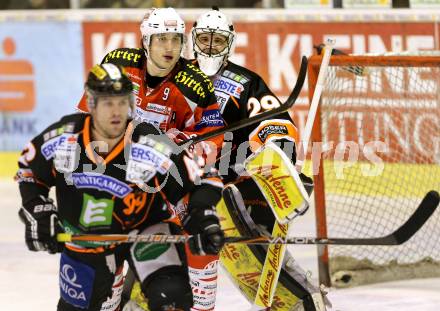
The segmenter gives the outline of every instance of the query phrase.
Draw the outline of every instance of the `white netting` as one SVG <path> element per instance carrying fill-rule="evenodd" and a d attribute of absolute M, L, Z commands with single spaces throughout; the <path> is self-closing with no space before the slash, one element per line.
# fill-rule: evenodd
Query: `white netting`
<path fill-rule="evenodd" d="M 397 61 L 384 66 L 365 65 L 351 66 L 330 66 L 321 104 L 322 140 L 333 148 L 324 155 L 325 200 L 327 215 L 328 237 L 371 237 L 389 234 L 405 222 L 429 190 L 440 191 L 440 62 L 434 67 L 399 66 Z M 393 247 L 361 246 L 329 246 L 330 270 L 333 285 L 342 286 L 412 277 L 440 276 L 440 240 L 440 211 L 437 211 L 411 240 L 403 245 Z M 413 268 L 417 262 L 420 268 Z"/>

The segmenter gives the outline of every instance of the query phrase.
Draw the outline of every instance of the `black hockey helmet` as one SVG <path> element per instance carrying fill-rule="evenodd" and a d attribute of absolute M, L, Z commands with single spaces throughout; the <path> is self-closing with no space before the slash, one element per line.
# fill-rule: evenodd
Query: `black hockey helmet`
<path fill-rule="evenodd" d="M 85 89 L 87 94 L 87 102 L 90 108 L 94 107 L 97 97 L 102 96 L 109 96 L 132 95 L 133 85 L 131 81 L 127 76 L 123 68 L 110 63 L 109 63 L 95 65 L 90 71 L 85 85 Z"/>

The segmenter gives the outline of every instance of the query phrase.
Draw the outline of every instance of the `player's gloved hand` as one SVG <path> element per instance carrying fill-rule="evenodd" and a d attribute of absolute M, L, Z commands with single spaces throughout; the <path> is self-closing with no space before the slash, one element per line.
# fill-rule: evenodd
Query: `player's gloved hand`
<path fill-rule="evenodd" d="M 32 251 L 47 251 L 52 254 L 62 251 L 63 245 L 56 240 L 56 234 L 63 231 L 59 223 L 57 211 L 56 207 L 51 199 L 40 196 L 40 197 L 25 205 L 25 207 L 21 207 L 19 211 L 19 216 L 21 220 L 25 225 L 25 239 L 28 249 Z"/>
<path fill-rule="evenodd" d="M 212 164 L 216 162 L 217 149 L 214 143 L 209 141 L 202 141 L 196 144 L 190 145 L 186 147 L 187 152 L 191 154 L 191 158 L 196 161 L 198 166 L 202 168 L 208 164 Z M 192 137 L 197 135 L 186 132 L 182 132 L 175 129 L 171 129 L 166 132 L 168 137 L 178 144 L 188 140 Z"/>
<path fill-rule="evenodd" d="M 214 210 L 210 209 L 198 209 L 194 209 L 184 218 L 183 223 L 184 229 L 194 236 L 189 241 L 189 246 L 193 254 L 202 255 L 210 254 L 215 255 L 219 253 L 224 244 L 224 234 L 220 227 L 219 220 Z"/>

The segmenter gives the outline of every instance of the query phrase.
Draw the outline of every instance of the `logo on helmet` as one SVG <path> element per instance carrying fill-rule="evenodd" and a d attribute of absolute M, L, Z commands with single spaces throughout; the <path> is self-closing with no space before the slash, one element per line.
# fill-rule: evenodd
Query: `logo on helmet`
<path fill-rule="evenodd" d="M 165 20 L 164 23 L 165 26 L 172 27 L 177 27 L 177 20 Z"/>
<path fill-rule="evenodd" d="M 105 70 L 100 66 L 99 65 L 95 65 L 91 70 L 90 72 L 96 76 L 99 80 L 103 80 L 107 74 Z"/>
<path fill-rule="evenodd" d="M 118 81 L 118 82 L 113 83 L 113 89 L 116 91 L 120 91 L 122 88 L 122 83 Z"/>

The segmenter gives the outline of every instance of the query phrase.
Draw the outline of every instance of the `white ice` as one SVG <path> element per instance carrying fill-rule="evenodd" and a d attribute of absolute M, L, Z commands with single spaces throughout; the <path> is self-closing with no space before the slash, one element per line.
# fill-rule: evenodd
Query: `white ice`
<path fill-rule="evenodd" d="M 23 226 L 18 219 L 17 213 L 20 203 L 18 188 L 11 180 L 0 180 L 0 207 L 2 211 L 0 222 L 0 310 L 17 311 L 40 311 L 55 310 L 58 297 L 58 255 L 52 255 L 27 251 L 24 241 Z M 440 279 L 418 279 L 415 280 L 385 283 L 359 287 L 351 289 L 330 289 L 329 298 L 333 305 L 332 311 L 440 311 Z M 219 278 L 218 302 L 216 310 L 223 311 L 234 309 L 239 310 L 247 310 L 250 306 L 235 288 L 222 271 Z M 315 247 L 309 246 L 297 246 L 289 249 L 304 269 L 311 271 L 313 277 L 317 278 L 316 257 Z M 314 235 L 314 225 L 313 214 L 310 210 L 307 215 L 297 221 L 293 233 L 299 235 Z"/>

